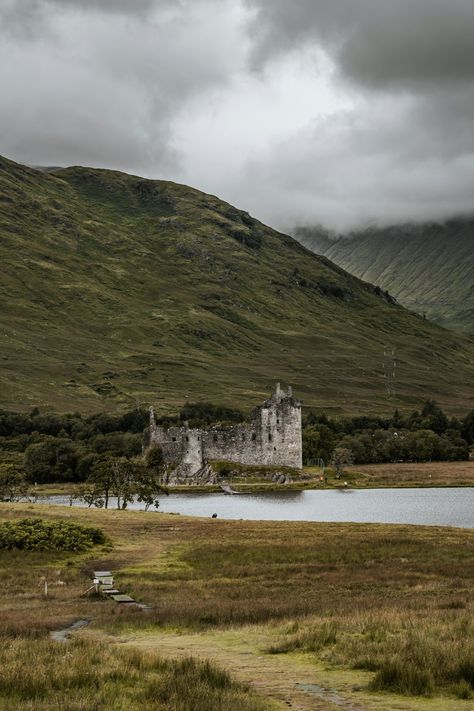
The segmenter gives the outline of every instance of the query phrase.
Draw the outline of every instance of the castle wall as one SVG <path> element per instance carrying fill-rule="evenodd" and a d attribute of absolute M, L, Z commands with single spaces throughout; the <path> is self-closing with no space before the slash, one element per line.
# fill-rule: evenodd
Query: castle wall
<path fill-rule="evenodd" d="M 203 433 L 203 452 L 205 460 L 225 460 L 239 462 L 245 464 L 258 464 L 260 460 L 260 447 L 257 438 L 256 427 L 252 424 L 242 424 L 227 428 L 214 428 Z"/>
<path fill-rule="evenodd" d="M 224 428 L 213 428 L 209 430 L 193 429 L 186 427 L 171 427 L 167 429 L 157 426 L 151 413 L 147 443 L 151 446 L 161 446 L 165 462 L 179 465 L 181 470 L 189 475 L 196 473 L 208 460 L 223 460 L 258 466 L 284 466 L 302 468 L 301 404 L 293 398 L 290 388 L 287 393 L 278 386 L 268 401 L 255 409 L 250 423 L 240 424 Z"/>

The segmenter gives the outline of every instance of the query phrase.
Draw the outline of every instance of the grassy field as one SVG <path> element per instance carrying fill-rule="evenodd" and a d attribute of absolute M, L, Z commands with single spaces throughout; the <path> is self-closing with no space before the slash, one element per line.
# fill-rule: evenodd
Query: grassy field
<path fill-rule="evenodd" d="M 334 414 L 385 413 L 418 409 L 433 396 L 449 414 L 464 415 L 474 406 L 474 340 L 442 329 L 392 303 L 388 297 L 306 249 L 291 238 L 273 230 L 221 200 L 188 187 L 162 181 L 151 181 L 111 171 L 74 167 L 47 175 L 0 158 L 0 229 L 2 365 L 0 373 L 0 406 L 24 411 L 37 406 L 50 411 L 120 411 L 140 404 L 154 404 L 159 415 L 174 413 L 186 401 L 204 400 L 250 409 L 267 397 L 275 381 L 291 383 L 304 404 Z M 397 364 L 391 394 L 387 388 L 387 372 L 393 370 L 391 351 Z"/>
<path fill-rule="evenodd" d="M 95 551 L 79 554 L 1 552 L 2 599 L 0 609 L 0 631 L 3 641 L 2 669 L 8 669 L 4 683 L 7 695 L 20 694 L 29 708 L 45 708 L 49 697 L 57 709 L 67 693 L 78 687 L 79 657 L 85 661 L 81 668 L 92 703 L 88 706 L 70 705 L 70 709 L 103 708 L 113 701 L 114 688 L 137 689 L 131 709 L 149 708 L 159 688 L 166 697 L 175 687 L 180 663 L 192 653 L 194 661 L 188 663 L 189 679 L 202 678 L 219 700 L 213 709 L 288 708 L 288 703 L 303 709 L 359 708 L 452 711 L 472 707 L 474 644 L 472 587 L 474 583 L 474 531 L 436 527 L 212 520 L 160 514 L 0 504 L 1 520 L 38 515 L 102 527 L 109 542 Z M 89 584 L 91 570 L 111 568 L 121 589 L 153 607 L 149 612 L 79 596 Z M 93 621 L 67 649 L 72 661 L 68 669 L 60 665 L 58 647 L 46 639 L 47 632 L 82 617 Z M 30 692 L 40 676 L 43 680 L 41 704 L 34 707 Z M 225 668 L 227 682 L 199 665 L 207 661 Z M 42 596 L 41 576 L 50 580 L 50 598 Z M 35 670 L 30 670 L 29 641 L 37 652 Z M 171 709 L 202 709 L 179 702 Z"/>
<path fill-rule="evenodd" d="M 462 461 L 458 462 L 439 462 L 382 464 L 360 465 L 351 467 L 347 470 L 356 478 L 358 486 L 382 487 L 386 486 L 390 487 L 395 486 L 407 487 L 416 486 L 474 486 L 474 461 Z"/>

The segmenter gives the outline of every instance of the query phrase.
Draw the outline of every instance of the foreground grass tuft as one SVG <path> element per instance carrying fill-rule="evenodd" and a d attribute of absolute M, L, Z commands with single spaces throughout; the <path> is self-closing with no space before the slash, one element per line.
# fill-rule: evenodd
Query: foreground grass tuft
<path fill-rule="evenodd" d="M 108 708 L 118 711 L 140 711 L 151 708 L 157 711 L 227 711 L 234 708 L 243 711 L 265 711 L 267 705 L 244 686 L 233 681 L 228 673 L 209 663 L 187 658 L 180 660 L 165 660 L 153 653 L 144 653 L 90 641 L 75 639 L 65 647 L 49 640 L 4 639 L 0 651 L 0 710 L 20 708 L 24 711 L 40 711 L 66 709 L 70 711 L 97 711 Z"/>
<path fill-rule="evenodd" d="M 394 659 L 385 662 L 377 673 L 375 677 L 369 685 L 369 688 L 374 691 L 390 691 L 396 693 L 407 695 L 420 695 L 431 696 L 435 689 L 435 682 L 432 671 L 420 668 L 410 661 Z"/>
<path fill-rule="evenodd" d="M 368 687 L 373 691 L 386 691 L 411 696 L 431 696 L 438 692 L 452 694 L 460 698 L 469 698 L 474 688 L 474 626 L 468 616 L 459 617 L 456 611 L 447 616 L 444 611 L 433 611 L 417 618 L 412 612 L 381 610 L 378 617 L 373 614 L 340 615 L 330 621 L 300 622 L 298 628 L 287 632 L 276 645 L 270 646 L 266 651 L 270 653 L 283 653 L 295 651 L 313 652 L 326 663 L 336 666 L 347 666 L 376 672 Z"/>

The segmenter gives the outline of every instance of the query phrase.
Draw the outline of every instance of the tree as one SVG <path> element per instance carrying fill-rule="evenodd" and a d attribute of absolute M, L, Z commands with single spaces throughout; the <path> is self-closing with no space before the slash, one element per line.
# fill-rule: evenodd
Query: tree
<path fill-rule="evenodd" d="M 411 432 L 407 438 L 407 446 L 410 458 L 416 461 L 426 461 L 437 460 L 441 458 L 439 453 L 440 443 L 440 439 L 438 435 L 431 430 L 419 430 L 415 432 Z"/>
<path fill-rule="evenodd" d="M 311 425 L 304 428 L 303 433 L 303 461 L 306 463 L 313 462 L 319 459 L 323 459 L 327 463 L 329 460 L 334 447 L 335 439 L 334 434 L 330 428 L 322 423 L 318 425 Z"/>
<path fill-rule="evenodd" d="M 74 481 L 79 452 L 74 443 L 67 439 L 58 439 L 52 436 L 44 436 L 40 442 L 30 445 L 25 452 L 25 472 L 28 479 L 31 482 L 45 483 L 59 481 Z"/>
<path fill-rule="evenodd" d="M 115 458 L 111 457 L 102 457 L 95 462 L 92 466 L 87 481 L 87 485 L 92 489 L 100 493 L 103 498 L 105 508 L 108 509 L 109 498 L 116 485 L 116 479 L 114 471 L 114 462 Z"/>
<path fill-rule="evenodd" d="M 345 447 L 336 447 L 332 454 L 331 461 L 331 465 L 335 468 L 336 472 L 336 477 L 339 478 L 343 473 L 344 467 L 349 466 L 353 463 L 353 458 L 351 450 Z"/>
<path fill-rule="evenodd" d="M 464 440 L 469 444 L 474 444 L 474 408 L 462 421 L 462 428 L 461 433 Z"/>
<path fill-rule="evenodd" d="M 161 479 L 163 467 L 161 449 L 147 460 L 137 459 L 130 460 L 125 457 L 103 457 L 93 465 L 85 490 L 87 500 L 82 492 L 81 497 L 92 505 L 97 505 L 96 500 L 101 500 L 104 507 L 108 508 L 111 495 L 117 497 L 117 509 L 125 509 L 135 498 L 145 504 L 146 511 L 151 506 L 159 507 L 157 496 L 159 492 L 168 492 L 161 484 Z M 148 464 L 150 460 L 153 465 Z"/>
<path fill-rule="evenodd" d="M 103 495 L 101 491 L 97 486 L 84 484 L 79 486 L 78 486 L 75 492 L 71 497 L 71 505 L 74 498 L 82 499 L 89 507 L 94 506 L 97 508 L 102 508 L 104 505 L 104 499 Z"/>
<path fill-rule="evenodd" d="M 23 472 L 18 467 L 13 464 L 0 464 L 0 500 L 3 501 L 13 502 L 21 499 L 28 495 L 28 484 Z"/>
<path fill-rule="evenodd" d="M 115 457 L 111 459 L 111 463 L 113 482 L 111 490 L 112 495 L 116 496 L 117 500 L 117 509 L 126 509 L 129 502 L 133 502 L 136 491 L 135 478 L 137 470 L 135 462 L 130 460 L 125 457 Z"/>
<path fill-rule="evenodd" d="M 442 434 L 447 429 L 448 423 L 448 419 L 443 411 L 434 400 L 430 400 L 425 403 L 421 414 L 422 420 L 421 427 L 422 429 L 431 430 L 437 434 Z"/>
<path fill-rule="evenodd" d="M 161 471 L 164 461 L 162 449 L 158 446 L 153 446 L 148 449 L 145 460 L 147 466 L 155 471 Z"/>
<path fill-rule="evenodd" d="M 151 467 L 145 462 L 136 461 L 134 464 L 135 468 L 134 477 L 134 488 L 138 501 L 145 504 L 145 510 L 147 510 L 153 505 L 156 509 L 159 506 L 158 493 L 162 492 L 168 495 L 168 490 L 161 485 L 162 470 L 162 466 L 158 467 Z"/>

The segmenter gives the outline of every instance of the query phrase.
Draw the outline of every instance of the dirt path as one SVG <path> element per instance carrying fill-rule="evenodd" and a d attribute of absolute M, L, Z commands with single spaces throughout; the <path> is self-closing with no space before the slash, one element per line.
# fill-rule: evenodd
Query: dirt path
<path fill-rule="evenodd" d="M 212 660 L 229 671 L 233 677 L 251 686 L 263 696 L 274 701 L 276 709 L 293 709 L 302 711 L 368 711 L 366 707 L 345 693 L 324 688 L 318 680 L 318 674 L 313 661 L 302 655 L 270 655 L 261 651 L 266 641 L 259 632 L 251 628 L 218 632 L 188 634 L 179 634 L 167 633 L 136 635 L 118 638 L 120 642 L 142 649 L 152 649 L 159 651 L 160 655 L 170 657 L 189 656 Z"/>

